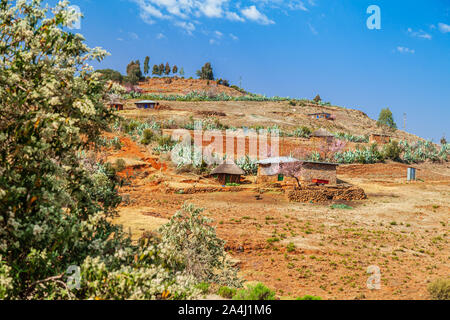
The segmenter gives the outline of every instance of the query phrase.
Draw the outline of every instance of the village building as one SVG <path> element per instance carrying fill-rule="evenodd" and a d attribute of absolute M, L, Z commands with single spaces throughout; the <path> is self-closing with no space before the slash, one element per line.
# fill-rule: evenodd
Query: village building
<path fill-rule="evenodd" d="M 231 183 L 240 184 L 241 180 L 241 176 L 245 174 L 245 172 L 240 168 L 231 160 L 228 160 L 223 163 L 217 167 L 211 172 L 211 176 L 213 176 L 218 179 L 219 182 L 223 185 L 225 185 Z"/>
<path fill-rule="evenodd" d="M 334 163 L 320 162 L 305 160 L 300 160 L 290 157 L 275 157 L 262 160 L 258 162 L 258 174 L 257 179 L 258 183 L 296 183 L 295 178 L 286 176 L 280 172 L 280 165 L 288 163 L 297 163 L 302 164 L 299 168 L 298 173 L 294 175 L 300 180 L 308 184 L 313 183 L 335 185 L 337 184 L 337 168 L 338 164 Z"/>
<path fill-rule="evenodd" d="M 325 129 L 324 128 L 320 128 L 312 133 L 311 138 L 311 140 L 319 143 L 322 144 L 327 143 L 325 144 L 332 143 L 335 137 L 334 135 L 329 132 Z"/>
<path fill-rule="evenodd" d="M 109 105 L 110 108 L 119 111 L 124 109 L 124 105 L 121 101 L 117 100 L 114 100 L 110 102 Z"/>
<path fill-rule="evenodd" d="M 321 112 L 323 113 L 315 113 L 309 114 L 307 115 L 313 119 L 321 119 L 332 120 L 333 118 L 331 114 L 329 113 Z"/>
<path fill-rule="evenodd" d="M 159 105 L 159 103 L 154 101 L 148 100 L 143 100 L 135 103 L 136 107 L 140 109 L 156 109 Z"/>
<path fill-rule="evenodd" d="M 383 134 L 372 133 L 369 138 L 369 143 L 386 144 L 390 142 L 391 138 L 391 136 Z"/>

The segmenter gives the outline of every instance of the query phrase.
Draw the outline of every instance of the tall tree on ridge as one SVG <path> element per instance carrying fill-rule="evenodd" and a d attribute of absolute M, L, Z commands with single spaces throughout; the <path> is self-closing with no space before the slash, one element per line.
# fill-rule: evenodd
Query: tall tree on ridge
<path fill-rule="evenodd" d="M 198 70 L 196 73 L 199 78 L 203 80 L 214 80 L 214 76 L 212 67 L 210 62 L 208 62 L 200 69 L 202 70 Z"/>
<path fill-rule="evenodd" d="M 159 68 L 159 66 L 155 64 L 153 67 L 152 74 L 153 75 L 160 75 Z"/>
<path fill-rule="evenodd" d="M 144 73 L 146 76 L 149 72 L 149 64 L 150 60 L 149 56 L 146 56 L 144 63 Z"/>
<path fill-rule="evenodd" d="M 167 62 L 165 66 L 165 74 L 168 75 L 171 73 L 171 69 L 169 63 Z"/>

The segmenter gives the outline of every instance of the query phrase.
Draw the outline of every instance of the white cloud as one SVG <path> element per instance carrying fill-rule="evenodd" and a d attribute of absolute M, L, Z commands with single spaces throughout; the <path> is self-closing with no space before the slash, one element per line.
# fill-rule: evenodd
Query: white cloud
<path fill-rule="evenodd" d="M 432 39 L 432 36 L 424 31 L 423 30 L 415 31 L 411 28 L 408 28 L 407 31 L 410 36 L 430 40 Z"/>
<path fill-rule="evenodd" d="M 408 48 L 407 47 L 399 46 L 395 49 L 400 53 L 405 54 L 414 54 L 416 50 Z"/>
<path fill-rule="evenodd" d="M 195 1 L 199 3 L 198 4 L 199 9 L 206 17 L 213 18 L 219 18 L 223 16 L 223 5 L 229 1 L 227 0 L 207 0 L 205 1 Z M 189 2 L 187 1 L 182 1 L 185 2 Z"/>
<path fill-rule="evenodd" d="M 219 31 L 215 31 L 214 33 L 217 38 L 221 38 L 223 35 L 223 33 Z"/>
<path fill-rule="evenodd" d="M 204 16 L 210 18 L 222 18 L 230 0 L 130 0 L 138 4 L 141 10 L 141 17 L 145 20 L 144 18 L 156 18 L 160 19 L 177 18 L 187 20 L 192 16 L 199 17 Z"/>
<path fill-rule="evenodd" d="M 135 33 L 134 32 L 130 32 L 128 33 L 131 39 L 134 40 L 139 40 L 139 36 Z"/>
<path fill-rule="evenodd" d="M 177 21 L 176 23 L 175 21 L 175 25 L 184 29 L 187 34 L 192 35 L 193 31 L 196 29 L 194 24 L 190 22 L 181 21 Z"/>
<path fill-rule="evenodd" d="M 314 26 L 310 23 L 308 23 L 308 26 L 311 32 L 315 35 L 319 34 L 318 33 Z"/>
<path fill-rule="evenodd" d="M 439 30 L 443 33 L 449 33 L 450 31 L 450 25 L 444 24 L 445 23 L 440 23 L 438 24 Z"/>
<path fill-rule="evenodd" d="M 294 10 L 309 11 L 309 10 L 306 5 L 304 0 L 292 0 L 288 1 L 282 0 L 253 0 L 253 2 L 262 6 L 267 6 L 271 8 L 275 8 L 279 9 L 282 8 L 286 8 L 292 10 Z M 311 0 L 309 0 L 308 3 L 309 6 L 314 6 L 316 5 L 315 1 Z"/>
<path fill-rule="evenodd" d="M 249 7 L 242 10 L 241 11 L 244 16 L 248 19 L 265 25 L 274 24 L 275 22 L 271 20 L 265 15 L 261 13 L 254 5 Z"/>
<path fill-rule="evenodd" d="M 303 1 L 289 1 L 289 8 L 293 10 L 296 10 L 309 11 L 307 7 L 305 5 Z"/>
<path fill-rule="evenodd" d="M 250 0 L 248 5 L 244 5 L 240 2 L 228 0 L 128 0 L 138 5 L 140 18 L 148 24 L 154 24 L 159 20 L 164 20 L 171 21 L 171 23 L 184 29 L 190 34 L 195 30 L 194 21 L 202 18 L 215 19 L 224 19 L 235 22 L 253 22 L 265 25 L 271 25 L 276 23 L 264 13 L 266 7 L 273 9 L 282 9 L 285 11 L 293 11 L 298 10 L 305 11 L 309 11 L 309 8 L 316 5 L 316 0 L 293 0 L 289 1 L 279 0 Z"/>
<path fill-rule="evenodd" d="M 235 41 L 239 40 L 239 38 L 233 34 L 231 32 L 229 35 L 231 39 Z"/>
<path fill-rule="evenodd" d="M 167 37 L 162 33 L 158 33 L 156 37 L 158 40 L 164 39 Z"/>
<path fill-rule="evenodd" d="M 246 20 L 237 14 L 238 13 L 227 11 L 225 14 L 226 18 L 231 21 L 236 21 L 243 22 Z"/>

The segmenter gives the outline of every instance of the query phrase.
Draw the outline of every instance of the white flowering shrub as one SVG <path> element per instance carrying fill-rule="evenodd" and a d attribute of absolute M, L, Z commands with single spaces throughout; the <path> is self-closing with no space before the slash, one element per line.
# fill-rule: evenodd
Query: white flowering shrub
<path fill-rule="evenodd" d="M 175 299 L 196 297 L 195 277 L 180 266 L 165 261 L 165 256 L 172 256 L 150 241 L 144 241 L 135 246 L 121 228 L 109 222 L 121 200 L 116 189 L 119 183 L 112 167 L 97 162 L 88 156 L 99 144 L 101 134 L 117 119 L 106 105 L 108 85 L 87 64 L 91 59 L 102 60 L 106 54 L 104 50 L 87 48 L 82 36 L 64 31 L 64 27 L 74 20 L 74 11 L 67 10 L 68 2 L 61 2 L 54 8 L 42 7 L 41 1 L 14 1 L 2 0 L 0 4 L 0 231 L 0 299 Z M 68 285 L 68 267 L 79 266 L 79 290 Z M 210 265 L 221 266 L 208 259 Z"/>
<path fill-rule="evenodd" d="M 163 226 L 160 230 L 162 240 L 160 244 L 161 252 L 164 262 L 167 266 L 176 270 L 183 270 L 188 275 L 193 277 L 199 282 L 212 282 L 232 286 L 240 286 L 241 284 L 236 274 L 236 270 L 232 268 L 224 250 L 224 246 L 225 242 L 217 237 L 215 229 L 211 226 L 212 220 L 202 215 L 203 209 L 197 208 L 191 204 L 186 204 L 171 218 L 170 222 Z"/>

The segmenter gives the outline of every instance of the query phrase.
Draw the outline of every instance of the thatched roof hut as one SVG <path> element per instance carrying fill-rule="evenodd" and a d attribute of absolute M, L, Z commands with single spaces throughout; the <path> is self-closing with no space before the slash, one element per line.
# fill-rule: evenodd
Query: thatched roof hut
<path fill-rule="evenodd" d="M 213 176 L 217 176 L 218 179 L 220 183 L 224 185 L 228 183 L 240 183 L 241 176 L 245 174 L 246 173 L 233 162 L 235 161 L 227 160 L 212 171 L 211 174 Z"/>
<path fill-rule="evenodd" d="M 321 128 L 317 130 L 312 133 L 312 136 L 315 137 L 334 137 L 334 135 L 329 132 L 325 129 L 323 128 Z"/>

